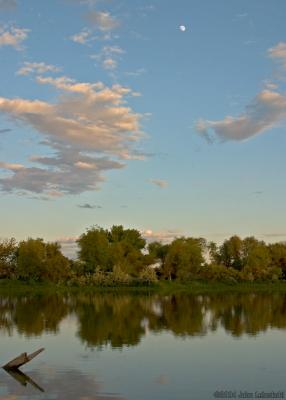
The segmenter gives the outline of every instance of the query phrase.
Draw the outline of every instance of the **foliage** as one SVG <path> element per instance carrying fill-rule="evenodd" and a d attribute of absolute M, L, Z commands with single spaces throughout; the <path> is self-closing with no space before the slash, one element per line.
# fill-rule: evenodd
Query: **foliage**
<path fill-rule="evenodd" d="M 98 269 L 102 269 L 107 271 L 111 269 L 110 245 L 108 239 L 108 232 L 102 228 L 96 226 L 86 231 L 86 233 L 81 235 L 77 242 L 80 249 L 79 254 L 79 258 L 85 265 L 85 272 L 94 273 Z"/>
<path fill-rule="evenodd" d="M 241 279 L 240 272 L 235 269 L 231 267 L 227 268 L 225 266 L 216 264 L 209 264 L 211 265 L 206 265 L 202 270 L 201 276 L 204 280 L 209 281 L 214 281 L 228 283 L 236 283 L 240 281 Z"/>
<path fill-rule="evenodd" d="M 20 278 L 28 280 L 28 279 L 39 280 L 44 276 L 45 270 L 45 260 L 46 258 L 45 245 L 42 239 L 31 239 L 31 238 L 26 241 L 19 242 L 17 257 L 17 276 Z"/>
<path fill-rule="evenodd" d="M 39 282 L 49 282 L 71 286 L 126 286 L 149 285 L 155 283 L 159 280 L 183 282 L 202 281 L 233 283 L 240 282 L 274 282 L 280 280 L 286 280 L 286 243 L 280 243 L 268 244 L 253 237 L 247 237 L 243 239 L 235 235 L 226 240 L 219 246 L 213 242 L 207 243 L 205 239 L 200 238 L 186 237 L 177 238 L 167 245 L 159 242 L 146 243 L 140 232 L 135 229 L 126 229 L 122 225 L 112 227 L 108 230 L 94 225 L 78 238 L 79 252 L 77 260 L 68 260 L 62 253 L 59 243 L 45 243 L 43 239 L 34 239 L 30 238 L 17 244 L 15 239 L 0 240 L 0 279 L 15 279 Z"/>
<path fill-rule="evenodd" d="M 17 275 L 20 279 L 37 281 L 46 280 L 57 282 L 66 279 L 70 272 L 68 259 L 61 254 L 60 247 L 57 243 L 44 243 L 43 239 L 30 239 L 19 243 L 17 254 L 17 264 L 16 271 Z"/>
<path fill-rule="evenodd" d="M 13 277 L 15 273 L 16 263 L 16 253 L 17 249 L 16 240 L 13 238 L 9 239 L 0 240 L 0 278 L 11 278 Z"/>
<path fill-rule="evenodd" d="M 140 276 L 139 276 L 144 283 L 151 284 L 156 283 L 158 279 L 155 270 L 152 268 L 147 266 L 141 271 Z"/>
<path fill-rule="evenodd" d="M 205 241 L 203 239 L 187 238 L 180 238 L 174 240 L 169 247 L 163 267 L 163 275 L 170 280 L 176 279 L 181 280 L 189 280 L 196 276 L 199 272 L 200 268 L 204 262 L 203 253 L 205 245 Z"/>

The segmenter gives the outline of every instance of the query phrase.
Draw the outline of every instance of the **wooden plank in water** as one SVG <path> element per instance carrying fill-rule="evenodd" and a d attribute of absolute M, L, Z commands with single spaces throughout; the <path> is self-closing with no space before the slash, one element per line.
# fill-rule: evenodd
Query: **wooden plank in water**
<path fill-rule="evenodd" d="M 28 355 L 27 353 L 23 353 L 3 366 L 3 368 L 8 369 L 17 369 L 23 365 L 29 362 L 44 350 L 44 348 L 42 348 Z"/>

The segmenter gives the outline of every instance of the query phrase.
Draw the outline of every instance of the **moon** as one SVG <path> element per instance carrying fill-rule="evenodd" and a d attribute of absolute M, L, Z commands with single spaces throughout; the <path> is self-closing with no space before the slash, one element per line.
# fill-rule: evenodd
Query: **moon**
<path fill-rule="evenodd" d="M 186 26 L 184 25 L 180 25 L 179 27 L 180 31 L 185 32 L 186 30 Z"/>

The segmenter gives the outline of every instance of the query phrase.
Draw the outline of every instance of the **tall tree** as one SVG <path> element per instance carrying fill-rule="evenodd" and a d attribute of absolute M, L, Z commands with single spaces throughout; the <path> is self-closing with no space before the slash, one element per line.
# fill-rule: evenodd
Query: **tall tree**
<path fill-rule="evenodd" d="M 224 242 L 220 248 L 219 253 L 220 262 L 225 266 L 227 267 L 231 267 L 236 269 L 241 270 L 243 266 L 242 259 L 242 240 L 236 235 L 235 235 L 230 238 L 224 241 Z"/>
<path fill-rule="evenodd" d="M 18 247 L 17 262 L 17 273 L 18 277 L 24 279 L 28 279 L 41 280 L 45 274 L 46 249 L 44 244 L 43 239 L 30 239 L 20 242 Z"/>
<path fill-rule="evenodd" d="M 12 239 L 8 239 L 0 240 L 0 278 L 10 278 L 14 275 L 16 266 L 16 252 L 17 248 L 16 241 L 13 237 Z"/>
<path fill-rule="evenodd" d="M 89 229 L 85 233 L 81 235 L 77 242 L 79 246 L 79 259 L 85 263 L 86 272 L 90 272 L 92 273 L 99 269 L 107 271 L 112 270 L 111 254 L 110 249 L 110 244 L 108 238 L 108 232 L 102 228 L 94 226 Z"/>
<path fill-rule="evenodd" d="M 45 274 L 45 278 L 50 281 L 57 282 L 67 279 L 70 273 L 70 265 L 69 261 L 61 252 L 61 246 L 57 243 L 46 243 L 46 251 Z"/>
<path fill-rule="evenodd" d="M 197 276 L 202 265 L 204 261 L 203 253 L 205 249 L 206 244 L 205 240 L 201 239 L 191 238 L 180 238 L 176 239 L 170 244 L 166 258 L 163 268 L 164 276 L 170 280 L 174 279 L 185 280 L 189 280 Z"/>

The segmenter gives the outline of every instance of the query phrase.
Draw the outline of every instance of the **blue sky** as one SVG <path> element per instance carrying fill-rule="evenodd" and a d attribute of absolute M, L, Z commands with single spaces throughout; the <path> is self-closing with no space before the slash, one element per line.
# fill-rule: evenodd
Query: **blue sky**
<path fill-rule="evenodd" d="M 94 0 L 0 0 L 0 156 L 1 218 L 0 237 L 43 237 L 48 240 L 76 237 L 94 223 L 107 228 L 114 224 L 138 228 L 151 238 L 166 238 L 182 234 L 205 237 L 219 242 L 232 234 L 255 235 L 267 241 L 286 239 L 285 189 L 286 50 L 285 1 L 252 0 L 178 1 Z M 187 28 L 184 32 L 178 28 L 182 25 Z"/>

